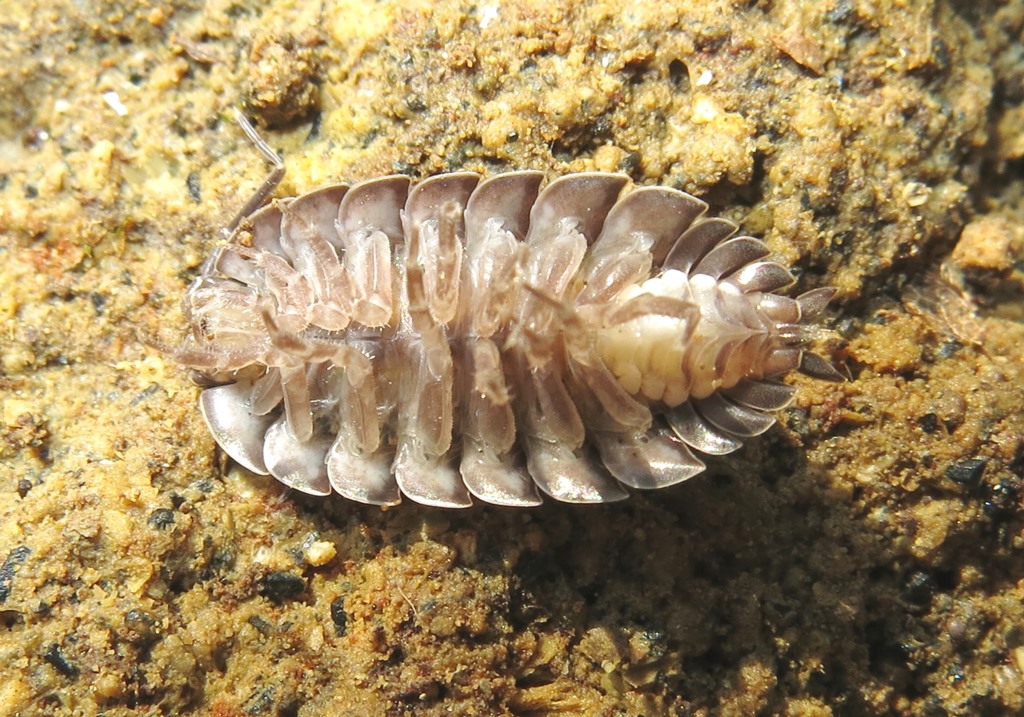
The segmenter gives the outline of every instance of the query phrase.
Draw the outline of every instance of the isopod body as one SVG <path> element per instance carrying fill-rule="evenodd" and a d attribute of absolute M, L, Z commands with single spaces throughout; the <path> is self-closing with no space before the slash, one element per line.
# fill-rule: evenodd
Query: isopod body
<path fill-rule="evenodd" d="M 810 320 L 823 311 L 834 290 L 818 288 L 793 299 L 774 292 L 794 282 L 789 269 L 771 260 L 761 240 L 740 236 L 732 222 L 703 216 L 708 206 L 694 196 L 666 187 L 627 188 L 628 178 L 603 172 L 566 175 L 541 188 L 543 174 L 524 170 L 483 179 L 473 172 L 438 175 L 414 184 L 400 175 L 322 188 L 292 199 L 274 201 L 249 216 L 213 254 L 185 296 L 191 332 L 176 355 L 202 377 L 201 410 L 218 444 L 239 464 L 309 494 L 328 495 L 332 490 L 357 501 L 390 506 L 405 496 L 430 506 L 465 507 L 475 497 L 497 505 L 538 505 L 541 493 L 569 503 L 605 502 L 626 497 L 624 486 L 646 489 L 673 485 L 705 470 L 698 453 L 726 454 L 774 424 L 773 413 L 790 402 L 794 389 L 773 379 L 795 369 L 830 379 L 835 369 L 803 348 Z"/>

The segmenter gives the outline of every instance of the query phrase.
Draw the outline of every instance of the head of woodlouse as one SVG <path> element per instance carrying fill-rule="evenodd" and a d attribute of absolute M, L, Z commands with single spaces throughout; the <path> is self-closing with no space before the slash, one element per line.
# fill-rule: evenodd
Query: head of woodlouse
<path fill-rule="evenodd" d="M 207 262 L 185 298 L 192 331 L 177 354 L 181 362 L 199 371 L 205 382 L 200 408 L 218 444 L 241 465 L 310 494 L 338 493 L 361 502 L 388 505 L 405 496 L 427 505 L 467 507 L 472 497 L 503 505 L 537 505 L 541 493 L 568 502 L 603 502 L 626 497 L 624 487 L 657 488 L 680 482 L 705 469 L 695 452 L 724 455 L 774 424 L 773 413 L 788 404 L 795 389 L 775 379 L 795 369 L 826 379 L 840 377 L 828 363 L 802 349 L 811 321 L 823 311 L 834 291 L 819 288 L 792 299 L 776 292 L 794 283 L 788 268 L 770 259 L 762 241 L 736 236 L 734 223 L 703 216 L 707 205 L 686 193 L 665 187 L 626 188 L 626 177 L 591 172 L 561 177 L 542 190 L 538 172 L 515 172 L 483 180 L 473 173 L 438 175 L 411 186 L 405 177 L 386 177 L 349 186 L 333 185 L 290 200 L 277 200 L 251 215 Z"/>

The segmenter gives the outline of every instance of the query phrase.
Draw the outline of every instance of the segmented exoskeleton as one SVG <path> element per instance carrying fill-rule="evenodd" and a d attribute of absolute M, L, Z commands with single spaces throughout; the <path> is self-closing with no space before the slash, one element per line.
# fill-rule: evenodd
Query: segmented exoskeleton
<path fill-rule="evenodd" d="M 326 495 L 333 490 L 353 500 L 390 506 L 403 495 L 426 505 L 468 507 L 473 496 L 493 504 L 538 505 L 541 492 L 559 500 L 580 503 L 618 500 L 628 495 L 623 487 L 660 488 L 691 478 L 706 467 L 692 452 L 727 454 L 774 424 L 773 412 L 789 404 L 795 389 L 772 380 L 794 369 L 823 378 L 840 377 L 826 361 L 803 350 L 809 320 L 819 316 L 835 290 L 815 289 L 793 299 L 774 293 L 795 280 L 758 239 L 736 236 L 733 222 L 704 216 L 706 203 L 667 186 L 630 188 L 624 175 L 575 173 L 543 185 L 543 174 L 526 170 L 487 178 L 469 172 L 434 176 L 413 185 L 402 175 L 325 187 L 291 199 L 275 200 L 239 222 L 190 287 L 184 304 L 193 329 L 176 357 L 202 374 L 201 410 L 218 444 L 240 464 L 309 494 Z"/>

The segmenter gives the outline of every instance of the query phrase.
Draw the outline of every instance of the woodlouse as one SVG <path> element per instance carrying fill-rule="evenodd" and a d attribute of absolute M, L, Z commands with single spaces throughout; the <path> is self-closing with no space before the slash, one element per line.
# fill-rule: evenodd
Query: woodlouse
<path fill-rule="evenodd" d="M 205 382 L 199 406 L 218 444 L 241 465 L 310 495 L 337 493 L 364 503 L 391 505 L 404 495 L 423 504 L 450 507 L 470 506 L 472 496 L 497 505 L 539 505 L 540 491 L 561 501 L 584 503 L 624 499 L 624 486 L 647 489 L 676 484 L 706 469 L 691 449 L 711 455 L 727 454 L 774 424 L 773 412 L 789 404 L 795 389 L 771 379 L 795 369 L 825 379 L 840 378 L 831 364 L 801 348 L 811 330 L 804 322 L 821 314 L 835 290 L 815 289 L 793 299 L 774 293 L 795 281 L 787 267 L 768 259 L 768 248 L 723 218 L 704 218 L 705 202 L 667 186 L 626 189 L 626 176 L 586 172 L 557 178 L 541 190 L 543 174 L 531 170 L 485 178 L 464 172 L 434 176 L 412 185 L 403 175 L 329 186 L 256 209 L 284 173 L 278 156 L 242 121 L 243 127 L 277 169 L 231 227 L 228 240 L 208 260 L 184 299 L 192 331 L 176 355 Z"/>

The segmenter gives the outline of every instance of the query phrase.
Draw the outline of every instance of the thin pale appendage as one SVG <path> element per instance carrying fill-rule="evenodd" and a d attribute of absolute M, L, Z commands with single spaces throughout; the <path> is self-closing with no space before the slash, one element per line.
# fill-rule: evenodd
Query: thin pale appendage
<path fill-rule="evenodd" d="M 272 165 L 273 169 L 260 186 L 238 212 L 229 224 L 220 230 L 222 235 L 226 240 L 235 231 L 242 221 L 255 212 L 275 190 L 285 176 L 286 170 L 283 160 L 265 141 L 258 132 L 240 110 L 233 108 L 233 117 L 248 138 L 267 161 Z"/>

